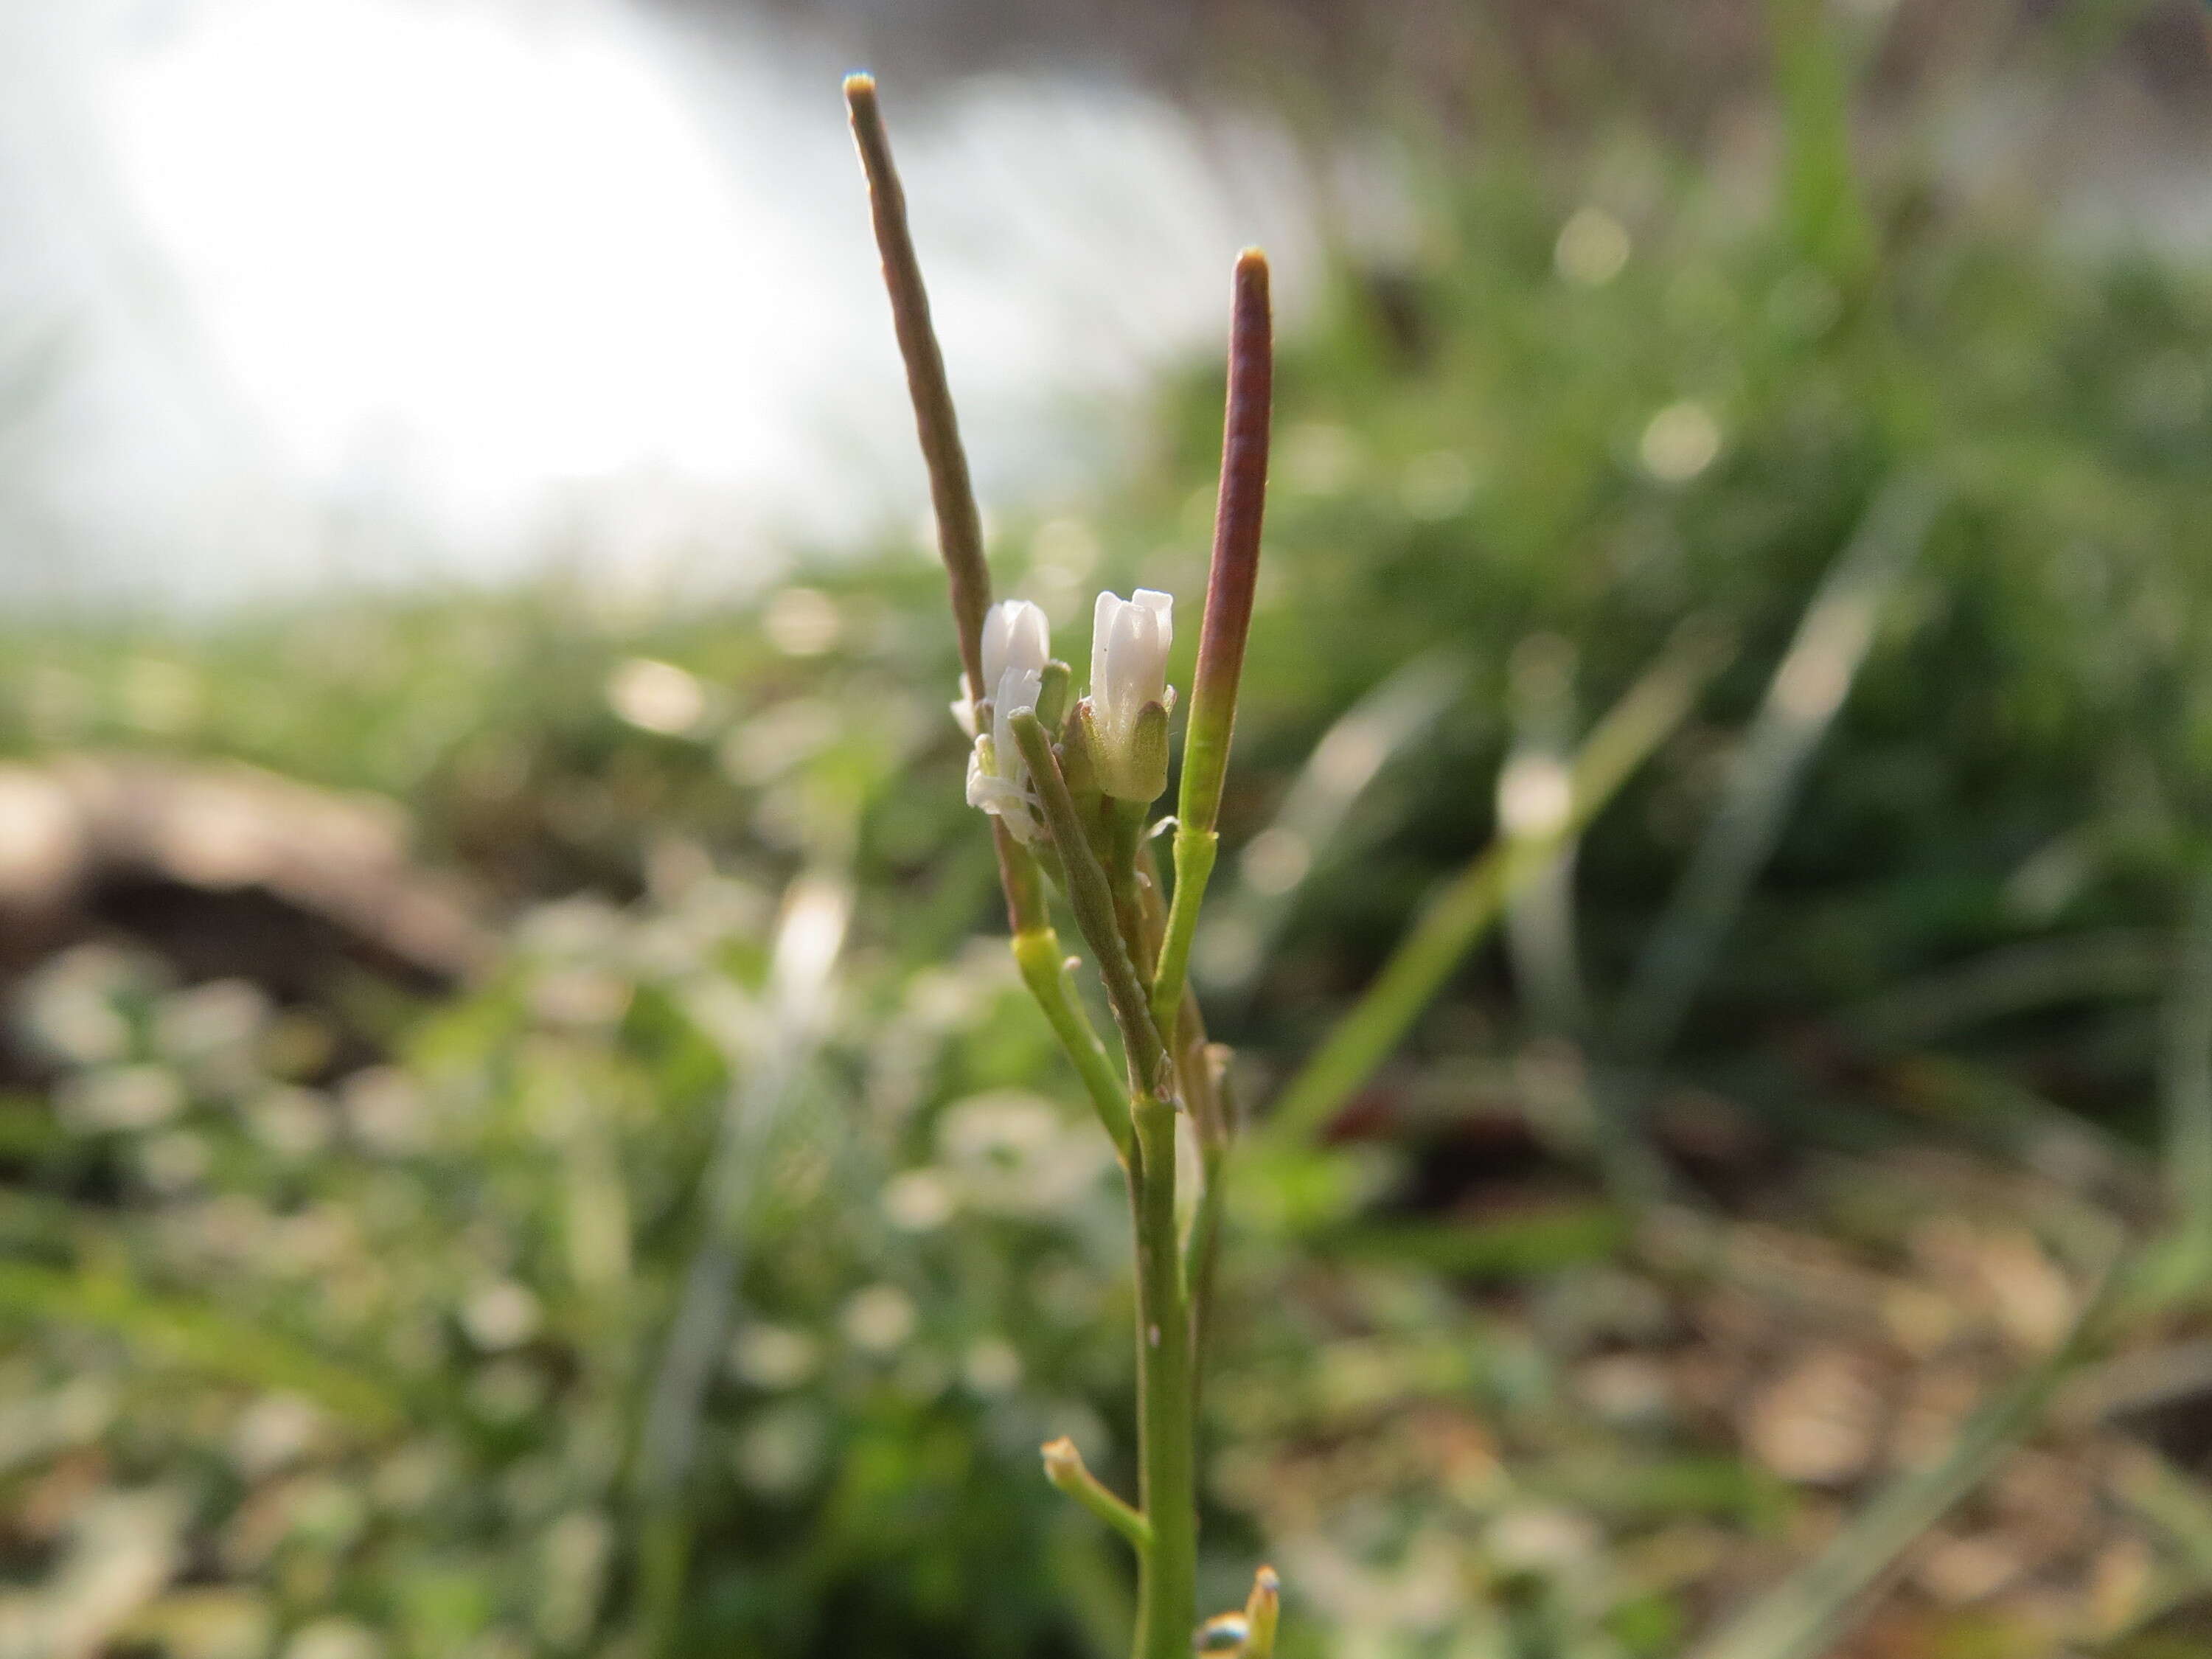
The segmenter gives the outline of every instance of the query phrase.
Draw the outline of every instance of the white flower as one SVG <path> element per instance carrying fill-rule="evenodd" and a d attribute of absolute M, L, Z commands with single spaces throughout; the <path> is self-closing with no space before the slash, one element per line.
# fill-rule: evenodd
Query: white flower
<path fill-rule="evenodd" d="M 1086 707 L 1099 777 L 1108 794 L 1151 801 L 1166 787 L 1166 714 L 1173 708 L 1174 694 L 1166 684 L 1167 660 L 1172 641 L 1172 595 L 1156 590 L 1137 589 L 1127 601 L 1107 591 L 1099 594 L 1095 611 L 1091 690 Z"/>
<path fill-rule="evenodd" d="M 1009 600 L 998 602 L 987 611 L 981 643 L 983 697 L 996 700 L 998 686 L 1010 666 L 1025 667 L 1040 672 L 1049 658 L 1048 621 L 1040 606 L 1026 601 Z M 967 698 L 963 676 L 961 697 L 951 704 L 952 714 L 966 735 L 972 738 L 980 734 L 975 710 Z"/>
<path fill-rule="evenodd" d="M 1042 609 L 1030 602 L 1011 600 L 995 604 L 987 614 L 981 642 L 982 665 L 992 718 L 991 731 L 981 732 L 975 711 L 963 701 L 954 705 L 954 712 L 975 739 L 967 780 L 968 803 L 1000 817 L 1021 841 L 1033 841 L 1042 830 L 1031 802 L 1029 771 L 1011 732 L 1012 715 L 1036 709 L 1044 669 L 1049 659 L 1048 623 Z"/>
<path fill-rule="evenodd" d="M 981 636 L 981 661 L 986 686 L 995 688 L 1010 670 L 1025 673 L 1033 679 L 1040 675 L 1049 659 L 1048 620 L 1041 607 L 1025 600 L 1004 600 L 992 606 L 987 615 Z"/>
<path fill-rule="evenodd" d="M 1126 601 L 1109 591 L 1099 593 L 1094 612 L 1091 696 L 1102 732 L 1118 732 L 1133 725 L 1146 702 L 1165 701 L 1167 659 L 1172 639 L 1172 596 L 1164 592 L 1139 588 Z"/>

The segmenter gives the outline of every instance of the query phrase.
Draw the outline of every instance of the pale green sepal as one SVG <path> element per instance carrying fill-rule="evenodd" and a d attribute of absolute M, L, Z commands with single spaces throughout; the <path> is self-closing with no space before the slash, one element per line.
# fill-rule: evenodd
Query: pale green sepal
<path fill-rule="evenodd" d="M 1169 706 L 1162 701 L 1145 703 L 1118 746 L 1100 743 L 1097 758 L 1102 790 L 1117 799 L 1151 804 L 1166 790 L 1169 759 Z M 1094 722 L 1092 737 L 1098 737 Z"/>

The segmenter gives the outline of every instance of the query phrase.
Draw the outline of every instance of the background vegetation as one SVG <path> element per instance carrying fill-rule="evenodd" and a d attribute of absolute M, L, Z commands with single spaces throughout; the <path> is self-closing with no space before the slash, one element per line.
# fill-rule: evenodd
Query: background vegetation
<path fill-rule="evenodd" d="M 2194 263 L 2058 238 L 1893 158 L 1860 185 L 1843 139 L 1842 61 L 1780 7 L 1771 185 L 1747 193 L 1655 137 L 1425 145 L 1415 251 L 1385 267 L 1347 258 L 1284 351 L 1269 541 L 1226 832 L 1242 854 L 1200 968 L 1256 1127 L 1238 1182 L 1207 1431 L 1212 1534 L 1285 1569 L 1291 1652 L 1382 1656 L 2180 1655 L 2212 1640 L 2204 1250 L 2212 1245 L 2212 573 L 2199 543 L 2212 508 L 2212 280 Z M 1061 1431 L 1125 1486 L 1127 1288 L 1111 1163 L 999 943 L 987 843 L 963 804 L 939 574 L 897 545 L 712 615 L 618 614 L 579 589 L 361 602 L 209 625 L 25 625 L 0 648 L 10 844 L 75 848 L 73 884 L 17 857 L 10 1095 L 0 1114 L 0 1653 L 319 1658 L 580 1653 L 1069 1655 L 1111 1650 L 1127 1594 L 1111 1543 L 1043 1486 L 1035 1447 Z M 1439 886 L 1492 839 L 1508 758 L 1562 755 L 1667 652 L 1687 618 L 1721 653 L 1697 708 L 1500 933 L 1466 956 L 1382 1068 L 1272 1130 L 1267 1109 Z M 1218 368 L 1162 389 L 1152 445 L 1087 508 L 1003 529 L 1002 584 L 1073 621 L 1098 586 L 1198 588 L 1218 438 Z M 234 763 L 407 807 L 415 865 L 343 857 L 321 817 L 249 835 L 191 781 L 268 789 Z M 720 1254 L 733 1333 L 696 1409 L 665 1382 L 682 1286 Z M 445 917 L 435 949 L 395 917 Z"/>

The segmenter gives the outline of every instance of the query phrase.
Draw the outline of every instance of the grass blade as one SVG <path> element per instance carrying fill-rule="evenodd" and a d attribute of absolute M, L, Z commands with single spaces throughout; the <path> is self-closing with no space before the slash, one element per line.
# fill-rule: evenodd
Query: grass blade
<path fill-rule="evenodd" d="M 1435 651 L 1406 664 L 1358 701 L 1327 730 L 1290 787 L 1273 820 L 1261 834 L 1286 853 L 1296 878 L 1255 879 L 1252 866 L 1244 866 L 1202 927 L 1197 954 L 1196 975 L 1208 991 L 1234 1008 L 1246 1000 L 1304 881 L 1332 855 L 1342 853 L 1352 810 L 1390 762 L 1427 732 L 1461 698 L 1468 676 L 1466 662 L 1453 653 Z"/>
<path fill-rule="evenodd" d="M 804 874 L 787 890 L 769 973 L 770 1038 L 768 1048 L 730 1088 L 710 1162 L 701 1180 L 702 1229 L 647 1402 L 637 1455 L 636 1486 L 642 1515 L 641 1605 L 649 1653 L 666 1650 L 682 1602 L 691 1528 L 684 1494 L 712 1371 L 727 1339 L 750 1219 L 770 1161 L 765 1156 L 821 1043 L 852 907 L 853 890 L 842 878 Z"/>
<path fill-rule="evenodd" d="M 1741 752 L 1730 771 L 1719 806 L 1641 958 L 1616 1018 L 1616 1054 L 1631 1064 L 1649 1065 L 1668 1049 L 1751 886 L 1771 854 L 1808 764 L 1842 706 L 1870 647 L 1880 610 L 1917 556 L 1938 505 L 1936 492 L 1923 482 L 1907 479 L 1884 489 L 1817 591 L 1771 680 Z"/>
<path fill-rule="evenodd" d="M 17 1322 L 106 1329 L 120 1337 L 149 1367 L 167 1364 L 261 1389 L 295 1391 L 347 1420 L 374 1431 L 386 1431 L 406 1420 L 403 1400 L 361 1370 L 258 1325 L 248 1322 L 204 1304 L 149 1291 L 110 1272 L 65 1270 L 21 1262 L 0 1263 L 0 1330 Z"/>
<path fill-rule="evenodd" d="M 2139 999 L 2159 992 L 2167 982 L 2171 963 L 2166 939 L 2153 930 L 2117 927 L 2021 941 L 1908 981 L 1842 1015 L 1840 1023 L 1870 1052 L 1893 1052 L 1937 1040 L 1966 1028 L 2059 1004 Z"/>
<path fill-rule="evenodd" d="M 1637 769 L 1682 721 L 1722 657 L 1711 630 L 1691 625 L 1612 709 L 1581 747 L 1570 770 L 1566 809 L 1550 830 L 1495 840 L 1437 895 L 1367 992 L 1342 1018 L 1282 1095 L 1263 1131 L 1265 1139 L 1286 1146 L 1308 1142 L 1394 1049 L 1452 972 L 1497 921 L 1508 898 L 1551 866 L 1560 849 L 1583 831 Z"/>

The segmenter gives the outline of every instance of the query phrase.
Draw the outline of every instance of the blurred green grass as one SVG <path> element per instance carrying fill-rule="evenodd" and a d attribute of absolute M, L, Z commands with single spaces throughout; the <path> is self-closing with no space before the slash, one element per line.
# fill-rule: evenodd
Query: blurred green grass
<path fill-rule="evenodd" d="M 19 1000 L 46 1077 L 6 1109 L 0 1281 L 0 1630 L 117 1613 L 106 1651 L 301 1658 L 637 1651 L 645 1583 L 630 1460 L 666 1323 L 702 1231 L 698 1189 L 726 1099 L 775 1052 L 770 944 L 781 896 L 802 871 L 850 882 L 858 897 L 821 1049 L 795 1079 L 743 1224 L 750 1249 L 684 1497 L 695 1541 L 670 1637 L 678 1653 L 1056 1655 L 1110 1650 L 1125 1592 L 1113 1552 L 1037 1478 L 1035 1445 L 1062 1431 L 1127 1484 L 1122 1215 L 1071 1084 L 999 949 L 988 847 L 963 804 L 939 574 L 919 549 L 823 564 L 751 605 L 656 612 L 555 582 L 526 593 L 372 599 L 203 625 L 23 625 L 0 645 L 0 744 L 32 763 L 87 748 L 227 758 L 407 804 L 426 862 L 465 872 L 501 927 L 497 963 L 453 997 L 376 1002 L 383 1065 L 331 1076 L 297 1030 L 339 1012 L 175 984 L 127 939 L 58 957 Z M 2067 1214 L 2045 1188 L 2004 1185 L 2060 1129 L 2152 1179 L 2165 953 L 2203 872 L 2211 743 L 2211 278 L 2136 250 L 2074 248 L 1905 178 L 1871 193 L 1860 221 L 1735 195 L 1665 152 L 1620 141 L 1581 160 L 1435 158 L 1418 249 L 1386 269 L 1346 261 L 1282 356 L 1275 488 L 1227 834 L 1256 847 L 1324 732 L 1407 662 L 1455 664 L 1449 690 L 1383 753 L 1318 842 L 1276 836 L 1240 873 L 1273 935 L 1221 1020 L 1261 1103 L 1378 966 L 1425 895 L 1490 838 L 1518 659 L 1543 640 L 1577 729 L 1625 692 L 1693 611 L 1737 642 L 1695 717 L 1583 840 L 1570 916 L 1601 1059 L 1609 1020 L 1820 578 L 1892 479 L 1924 477 L 1943 501 L 1705 982 L 1662 1079 L 1662 1142 L 1723 1213 L 1781 1194 L 1806 1229 L 1895 1264 L 1922 1214 L 1874 1158 L 1967 1152 L 1990 1161 L 1983 1217 L 2035 1198 L 2025 1224 L 2070 1268 Z M 1672 1279 L 1599 1193 L 1584 1140 L 1544 1127 L 1560 1042 L 1493 949 L 1465 965 L 1341 1127 L 1352 1146 L 1248 1169 L 1217 1384 L 1211 1526 L 1232 1556 L 1287 1547 L 1292 1651 L 1418 1655 L 1668 1654 L 1833 1522 L 1833 1492 L 1767 1469 L 1713 1412 L 1589 1394 L 1592 1366 L 1687 1341 Z M 1075 625 L 1097 586 L 1199 589 L 1219 413 L 1216 371 L 1164 389 L 1147 448 L 1095 503 L 1006 530 L 1002 581 Z M 2057 1652 L 2011 1607 L 1925 1611 L 1927 1653 Z M 1680 1127 L 1686 1100 L 1781 1161 L 1714 1176 Z M 2167 1605 L 2205 1593 L 2203 1558 L 2145 1528 Z M 2113 939 L 2149 940 L 2151 971 L 2109 971 Z M 2100 1190 L 2065 1200 L 2140 1225 L 2142 1211 Z M 2135 1603 L 2063 1640 L 2124 1636 Z"/>

